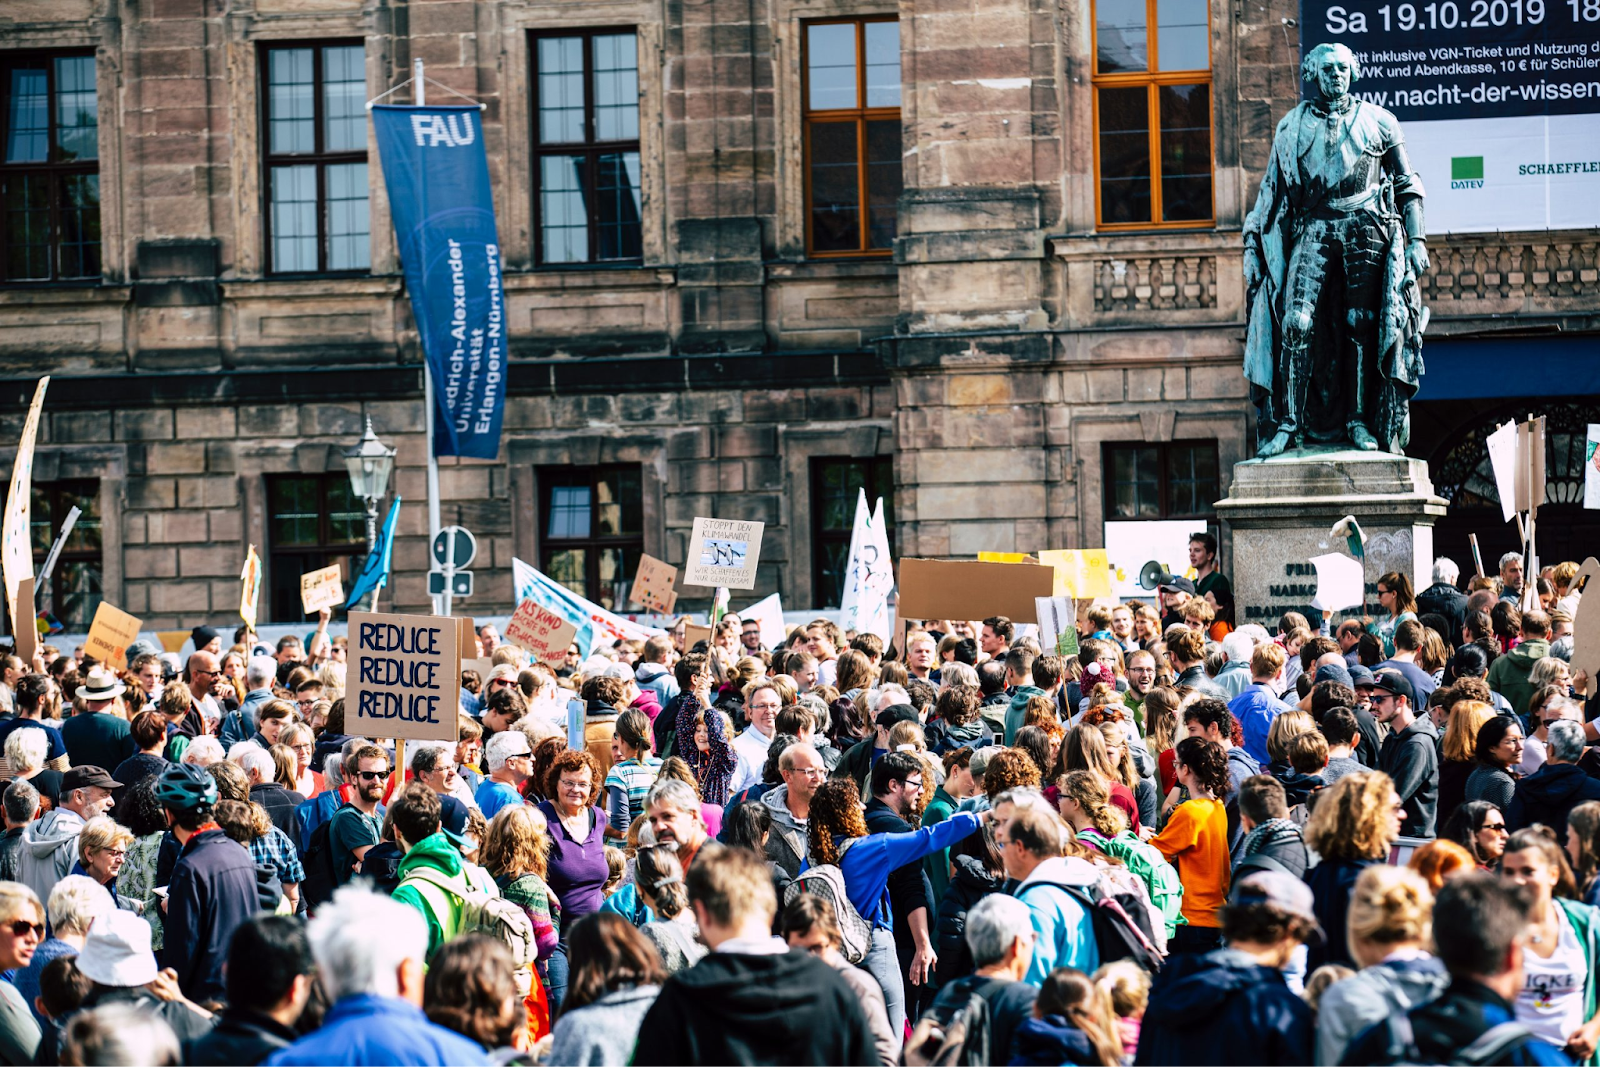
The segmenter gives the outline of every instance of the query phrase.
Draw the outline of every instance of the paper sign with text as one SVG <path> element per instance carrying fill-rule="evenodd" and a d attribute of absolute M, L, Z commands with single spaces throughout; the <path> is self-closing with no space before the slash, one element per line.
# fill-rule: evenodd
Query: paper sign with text
<path fill-rule="evenodd" d="M 1079 652 L 1073 598 L 1065 596 L 1036 597 L 1036 612 L 1039 628 L 1039 641 L 1042 649 L 1052 649 L 1057 655 L 1074 656 Z"/>
<path fill-rule="evenodd" d="M 127 667 L 126 648 L 139 638 L 141 620 L 103 601 L 97 609 L 85 642 L 85 654 L 100 660 L 117 671 Z"/>
<path fill-rule="evenodd" d="M 540 606 L 530 599 L 524 599 L 507 623 L 504 634 L 505 640 L 527 650 L 538 660 L 553 666 L 563 664 L 568 649 L 572 644 L 577 632 L 576 626 L 566 619 Z"/>
<path fill-rule="evenodd" d="M 1112 595 L 1110 566 L 1105 548 L 1078 550 L 1052 550 L 1039 552 L 1040 563 L 1055 568 L 1053 595 L 1080 598 L 1092 598 Z"/>
<path fill-rule="evenodd" d="M 302 603 L 305 615 L 315 614 L 324 608 L 332 609 L 343 602 L 345 596 L 342 583 L 342 571 L 338 563 L 324 568 L 303 574 L 300 579 Z"/>
<path fill-rule="evenodd" d="M 458 736 L 459 678 L 457 637 L 458 627 L 454 619 L 443 617 L 352 612 L 349 616 L 348 682 L 346 694 L 346 726 L 353 735 L 380 738 L 400 738 L 454 742 Z"/>
<path fill-rule="evenodd" d="M 714 519 L 697 517 L 694 521 L 685 568 L 684 585 L 749 589 L 754 588 L 764 523 L 755 521 Z"/>
<path fill-rule="evenodd" d="M 647 554 L 641 554 L 634 581 L 629 594 L 629 600 L 654 612 L 668 613 L 675 598 L 673 589 L 677 576 L 677 568 Z"/>

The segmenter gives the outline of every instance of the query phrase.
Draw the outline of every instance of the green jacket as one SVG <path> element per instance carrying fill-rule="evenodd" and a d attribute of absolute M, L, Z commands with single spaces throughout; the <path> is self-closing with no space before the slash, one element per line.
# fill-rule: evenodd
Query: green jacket
<path fill-rule="evenodd" d="M 1541 639 L 1531 639 L 1523 641 L 1508 653 L 1496 658 L 1488 673 L 1487 681 L 1491 689 L 1501 694 L 1518 714 L 1527 714 L 1529 704 L 1535 693 L 1529 677 L 1534 664 L 1549 655 L 1549 641 Z"/>
<path fill-rule="evenodd" d="M 441 946 L 459 933 L 461 918 L 461 896 L 474 889 L 482 890 L 482 886 L 469 882 L 468 868 L 456 848 L 443 833 L 439 832 L 423 839 L 407 851 L 398 868 L 401 883 L 392 895 L 394 899 L 418 909 L 424 916 L 428 929 L 427 958 L 431 958 Z M 453 893 L 418 877 L 416 872 L 425 868 L 460 889 Z"/>
<path fill-rule="evenodd" d="M 931 884 L 929 925 L 931 929 L 936 920 L 938 907 L 944 896 L 951 879 L 949 849 L 940 849 L 923 858 L 924 870 Z M 939 785 L 935 791 L 923 813 L 920 824 L 924 828 L 932 827 L 947 820 L 955 813 L 958 802 Z"/>
<path fill-rule="evenodd" d="M 1005 717 L 1005 745 L 1010 746 L 1014 744 L 1017 731 L 1025 724 L 1026 708 L 1029 699 L 1036 696 L 1047 697 L 1051 694 L 1033 685 L 1019 685 L 1016 689 Z"/>
<path fill-rule="evenodd" d="M 1584 994 L 1585 998 L 1584 1019 L 1589 1020 L 1595 1016 L 1597 1007 L 1597 993 L 1600 989 L 1600 941 L 1600 909 L 1572 900 L 1556 897 L 1553 902 L 1565 912 L 1579 941 L 1583 945 L 1587 968 L 1587 977 Z M 1594 1067 L 1600 1064 L 1600 1049 L 1583 1063 Z"/>

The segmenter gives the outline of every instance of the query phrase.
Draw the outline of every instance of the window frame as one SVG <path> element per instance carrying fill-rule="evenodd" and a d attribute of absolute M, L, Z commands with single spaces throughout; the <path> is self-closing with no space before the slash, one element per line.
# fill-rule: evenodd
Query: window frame
<path fill-rule="evenodd" d="M 871 121 L 891 121 L 902 123 L 904 89 L 903 72 L 901 86 L 902 104 L 891 108 L 866 106 L 867 94 L 866 23 L 901 22 L 897 14 L 869 14 L 808 19 L 801 22 L 800 107 L 802 130 L 802 199 L 806 256 L 817 259 L 893 257 L 894 248 L 870 248 L 871 222 L 869 192 L 869 165 L 867 159 L 867 124 Z M 815 124 L 853 122 L 856 127 L 857 190 L 859 219 L 860 247 L 853 250 L 816 250 L 814 244 L 812 198 L 812 129 Z M 857 108 L 812 110 L 810 104 L 809 30 L 821 25 L 853 25 L 855 29 Z"/>
<path fill-rule="evenodd" d="M 1212 438 L 1187 438 L 1162 442 L 1138 441 L 1105 441 L 1102 446 L 1102 520 L 1122 522 L 1184 520 L 1217 520 L 1214 500 L 1210 511 L 1194 513 L 1180 513 L 1171 510 L 1172 499 L 1169 469 L 1171 451 L 1180 448 L 1209 447 L 1217 464 L 1218 492 L 1222 489 L 1219 441 Z M 1155 448 L 1157 456 L 1159 514 L 1124 516 L 1115 513 L 1114 454 L 1120 451 L 1131 452 Z"/>
<path fill-rule="evenodd" d="M 811 515 L 812 603 L 827 609 L 838 608 L 837 604 L 828 604 L 827 575 L 825 547 L 842 543 L 847 554 L 853 532 L 854 500 L 849 505 L 852 522 L 842 530 L 827 530 L 823 524 L 825 509 L 822 505 L 824 469 L 830 464 L 864 464 L 867 469 L 867 488 L 869 508 L 875 504 L 877 479 L 880 468 L 885 474 L 889 492 L 881 494 L 885 497 L 885 524 L 892 557 L 895 553 L 894 492 L 896 485 L 892 454 L 861 457 L 833 455 L 815 455 L 809 459 L 809 496 L 807 504 Z"/>
<path fill-rule="evenodd" d="M 349 473 L 329 471 L 267 474 L 264 495 L 266 558 L 268 568 L 267 611 L 269 618 L 280 624 L 297 624 L 309 617 L 302 611 L 294 610 L 280 613 L 279 608 L 300 608 L 298 577 L 310 571 L 345 561 L 345 581 L 353 580 L 365 558 L 367 550 L 364 527 L 355 541 L 341 542 L 333 540 L 332 511 L 329 499 L 329 486 L 341 483 L 349 487 Z M 279 544 L 275 535 L 275 524 L 278 516 L 273 503 L 273 488 L 276 483 L 310 479 L 317 484 L 318 531 L 316 544 Z M 278 604 L 279 565 L 294 559 L 293 584 L 285 582 L 283 589 L 291 601 L 287 606 Z M 345 610 L 342 605 L 335 605 L 333 618 L 344 618 Z M 352 505 L 360 509 L 364 519 L 364 503 L 352 496 Z"/>
<path fill-rule="evenodd" d="M 274 278 L 361 277 L 372 273 L 371 180 L 370 133 L 361 151 L 325 152 L 324 49 L 332 47 L 360 47 L 365 71 L 366 45 L 365 38 L 336 37 L 332 38 L 280 39 L 258 41 L 258 129 L 260 133 L 260 152 L 264 274 Z M 272 171 L 275 166 L 311 165 L 316 176 L 317 266 L 316 270 L 277 270 L 272 227 Z M 309 48 L 312 52 L 312 76 L 314 152 L 308 154 L 276 154 L 272 153 L 270 55 L 273 51 Z M 360 162 L 368 166 L 368 267 L 345 270 L 329 269 L 328 199 L 326 173 L 329 166 Z"/>
<path fill-rule="evenodd" d="M 531 30 L 527 31 L 530 153 L 529 177 L 533 262 L 536 269 L 557 270 L 641 266 L 644 261 L 644 232 L 643 187 L 644 157 L 642 146 L 644 126 L 643 88 L 639 60 L 640 27 L 636 24 Z M 579 261 L 546 261 L 542 236 L 541 182 L 543 157 L 548 156 L 585 156 L 583 188 L 586 203 L 589 258 Z M 538 43 L 542 39 L 575 38 L 582 39 L 584 129 L 585 141 L 544 143 L 540 138 L 540 121 Z M 611 36 L 630 33 L 635 39 L 635 75 L 639 81 L 638 136 L 632 140 L 600 141 L 593 139 L 597 130 L 594 79 L 593 39 L 598 36 Z M 600 155 L 635 152 L 640 158 L 640 256 L 599 259 L 600 205 L 598 174 Z"/>
<path fill-rule="evenodd" d="M 1148 63 L 1145 71 L 1103 73 L 1099 72 L 1098 23 L 1095 4 L 1091 3 L 1090 30 L 1091 91 L 1095 228 L 1100 232 L 1213 229 L 1217 223 L 1216 200 L 1216 140 L 1215 49 L 1212 33 L 1214 23 L 1210 0 L 1206 0 L 1207 67 L 1203 70 L 1159 71 L 1159 0 L 1145 0 Z M 1206 84 L 1208 91 L 1208 160 L 1211 177 L 1211 212 L 1207 219 L 1162 222 L 1160 88 L 1164 86 Z M 1145 87 L 1148 122 L 1147 147 L 1150 157 L 1151 219 L 1143 222 L 1106 223 L 1103 218 L 1100 119 L 1100 89 L 1125 88 Z"/>
<path fill-rule="evenodd" d="M 605 590 L 600 575 L 600 559 L 605 549 L 618 549 L 634 554 L 631 562 L 625 554 L 624 561 L 636 563 L 637 557 L 645 551 L 644 514 L 644 469 L 642 464 L 606 463 L 586 466 L 537 467 L 536 472 L 538 491 L 537 526 L 540 570 L 565 587 L 553 574 L 550 562 L 553 553 L 578 549 L 584 550 L 584 590 L 580 595 L 597 604 L 604 605 Z M 637 533 L 605 534 L 599 532 L 599 483 L 611 473 L 631 473 L 638 482 L 639 496 L 636 506 L 640 516 L 640 527 Z M 548 534 L 552 495 L 555 488 L 571 488 L 579 476 L 586 477 L 589 491 L 589 535 L 581 538 L 556 538 Z M 626 609 L 626 587 L 609 610 L 621 613 Z M 632 569 L 616 580 L 625 587 L 631 583 L 634 574 Z"/>
<path fill-rule="evenodd" d="M 92 621 L 95 607 L 104 600 L 105 517 L 100 513 L 101 481 L 96 478 L 67 478 L 53 481 L 32 483 L 31 492 L 44 496 L 49 505 L 49 536 L 42 548 L 32 544 L 30 530 L 30 547 L 35 571 L 42 567 L 68 513 L 80 501 L 94 501 L 99 524 L 99 548 L 93 551 L 70 547 L 71 537 L 63 546 L 50 577 L 49 601 L 51 614 L 60 621 L 60 604 L 72 592 L 63 585 L 66 564 L 92 564 L 99 575 L 101 588 L 98 599 L 87 612 L 82 623 L 85 632 Z M 37 524 L 38 508 L 31 509 L 31 521 Z M 63 620 L 63 625 L 70 630 L 76 623 L 69 625 Z M 39 592 L 35 589 L 35 609 Z M 74 525 L 74 534 L 78 534 L 79 526 Z M 6 628 L 10 632 L 9 619 Z"/>
<path fill-rule="evenodd" d="M 15 68 L 42 61 L 46 67 L 47 87 L 47 158 L 44 162 L 7 163 L 0 148 L 0 176 L 43 174 L 49 182 L 49 240 L 47 247 L 51 268 L 49 278 L 15 279 L 7 277 L 5 269 L 9 250 L 6 225 L 0 224 L 0 287 L 84 287 L 101 284 L 105 274 L 105 244 L 103 228 L 99 245 L 100 270 L 94 275 L 65 278 L 59 276 L 62 244 L 63 181 L 68 175 L 89 174 L 99 177 L 101 155 L 98 142 L 100 126 L 98 83 L 98 63 L 95 48 L 8 49 L 0 53 L 0 146 L 9 135 L 10 72 Z M 58 123 L 56 60 L 62 58 L 89 58 L 95 60 L 96 118 L 96 155 L 93 160 L 62 162 L 55 159 Z M 102 205 L 97 191 L 96 211 Z M 5 217 L 0 207 L 0 221 Z"/>

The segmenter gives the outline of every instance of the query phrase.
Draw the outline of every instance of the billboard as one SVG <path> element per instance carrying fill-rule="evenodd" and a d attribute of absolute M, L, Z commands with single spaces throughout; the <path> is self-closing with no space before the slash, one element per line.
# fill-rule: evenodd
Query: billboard
<path fill-rule="evenodd" d="M 1302 55 L 1320 43 L 1343 43 L 1357 55 L 1362 69 L 1351 95 L 1386 108 L 1402 122 L 1409 156 L 1426 192 L 1426 220 L 1429 233 L 1580 228 L 1600 226 L 1600 0 L 1301 0 Z"/>

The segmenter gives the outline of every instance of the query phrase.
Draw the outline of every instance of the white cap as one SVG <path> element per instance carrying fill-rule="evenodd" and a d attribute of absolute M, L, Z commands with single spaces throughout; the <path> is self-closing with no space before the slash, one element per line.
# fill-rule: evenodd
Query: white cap
<path fill-rule="evenodd" d="M 145 985 L 157 979 L 158 969 L 151 948 L 151 927 L 146 921 L 130 912 L 118 909 L 95 919 L 77 961 L 78 971 L 100 985 L 125 988 Z"/>

